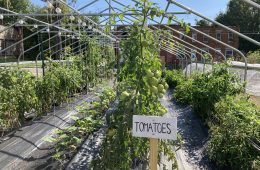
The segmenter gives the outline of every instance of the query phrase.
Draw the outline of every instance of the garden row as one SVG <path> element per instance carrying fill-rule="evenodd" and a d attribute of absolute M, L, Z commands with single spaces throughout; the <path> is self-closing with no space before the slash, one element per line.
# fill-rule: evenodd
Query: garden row
<path fill-rule="evenodd" d="M 259 169 L 260 165 L 259 145 L 260 141 L 259 135 L 260 131 L 260 123 L 259 119 L 260 115 L 260 111 L 258 107 L 249 101 L 249 96 L 243 93 L 245 84 L 235 75 L 229 72 L 228 65 L 227 63 L 213 66 L 213 70 L 206 73 L 196 73 L 187 78 L 183 75 L 181 71 L 166 71 L 165 75 L 166 80 L 170 87 L 174 89 L 173 94 L 174 98 L 181 103 L 191 105 L 195 113 L 197 113 L 205 122 L 209 128 L 209 135 L 210 135 L 207 151 L 207 153 L 211 159 L 221 168 L 225 167 L 230 169 Z"/>
<path fill-rule="evenodd" d="M 114 88 L 104 86 L 106 87 L 102 88 L 100 93 L 98 93 L 97 98 L 93 98 L 93 100 L 83 105 L 78 107 L 78 111 L 79 113 L 75 116 L 70 117 L 74 120 L 73 125 L 63 129 L 58 129 L 54 131 L 54 135 L 45 137 L 44 140 L 52 144 L 54 143 L 55 152 L 52 156 L 53 159 L 58 162 L 58 169 L 62 169 L 66 167 L 66 166 L 76 153 L 82 144 L 88 137 L 91 134 L 100 128 L 104 127 L 105 119 L 105 112 L 110 108 L 111 103 L 115 101 L 116 95 Z"/>
<path fill-rule="evenodd" d="M 98 82 L 99 78 L 110 76 L 111 70 L 113 70 L 115 58 L 112 46 L 102 46 L 94 41 L 88 42 L 88 47 L 85 54 L 73 55 L 69 53 L 65 53 L 65 58 L 69 61 L 65 64 L 50 61 L 45 67 L 46 71 L 44 76 L 40 77 L 36 77 L 30 72 L 13 68 L 4 68 L 0 69 L 0 131 L 4 132 L 9 131 L 20 126 L 25 119 L 25 113 L 33 112 L 38 116 L 50 111 L 55 106 L 59 105 L 75 94 L 83 91 Z"/>

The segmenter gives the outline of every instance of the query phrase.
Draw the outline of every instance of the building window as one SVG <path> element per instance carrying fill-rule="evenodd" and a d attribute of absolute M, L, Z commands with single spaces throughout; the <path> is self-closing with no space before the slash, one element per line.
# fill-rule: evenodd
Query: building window
<path fill-rule="evenodd" d="M 192 33 L 192 42 L 196 42 L 194 41 L 197 40 L 197 33 Z"/>
<path fill-rule="evenodd" d="M 182 34 L 179 35 L 179 38 L 183 40 L 185 39 L 184 35 L 182 35 L 186 33 L 184 31 L 180 31 Z"/>
<path fill-rule="evenodd" d="M 233 56 L 233 50 L 231 49 L 226 49 L 225 54 L 226 58 L 234 57 Z"/>
<path fill-rule="evenodd" d="M 203 35 L 203 42 L 208 43 L 209 42 L 209 38 L 207 36 Z M 203 31 L 208 35 L 209 35 L 209 31 Z"/>
<path fill-rule="evenodd" d="M 228 42 L 233 42 L 234 36 L 232 32 L 228 32 Z"/>
<path fill-rule="evenodd" d="M 216 35 L 216 39 L 220 40 L 221 42 L 221 32 L 217 32 Z"/>

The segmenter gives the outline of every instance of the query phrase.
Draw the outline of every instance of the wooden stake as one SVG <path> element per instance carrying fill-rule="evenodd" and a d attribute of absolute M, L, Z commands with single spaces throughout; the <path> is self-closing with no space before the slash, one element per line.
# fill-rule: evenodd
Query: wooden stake
<path fill-rule="evenodd" d="M 157 164 L 158 148 L 158 139 L 150 138 L 150 170 L 157 170 Z"/>

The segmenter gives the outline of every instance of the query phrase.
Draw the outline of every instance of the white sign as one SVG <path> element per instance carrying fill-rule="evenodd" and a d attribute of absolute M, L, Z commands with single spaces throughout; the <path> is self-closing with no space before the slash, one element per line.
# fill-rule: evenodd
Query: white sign
<path fill-rule="evenodd" d="M 133 117 L 133 121 L 132 132 L 133 136 L 140 137 L 154 138 L 163 139 L 167 139 L 176 140 L 177 138 L 177 119 L 176 117 L 172 118 L 155 116 L 148 116 L 134 115 Z"/>

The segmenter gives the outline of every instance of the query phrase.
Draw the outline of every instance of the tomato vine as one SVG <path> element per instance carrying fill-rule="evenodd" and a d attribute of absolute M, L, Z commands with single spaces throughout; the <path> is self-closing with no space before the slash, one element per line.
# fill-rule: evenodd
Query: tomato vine
<path fill-rule="evenodd" d="M 101 150 L 97 159 L 93 161 L 93 169 L 126 169 L 135 168 L 142 163 L 142 167 L 148 168 L 149 146 L 149 140 L 144 138 L 136 138 L 131 135 L 132 119 L 134 114 L 143 115 L 154 115 L 161 116 L 167 111 L 160 103 L 159 98 L 163 96 L 168 86 L 164 79 L 162 77 L 162 68 L 159 56 L 159 39 L 153 31 L 149 29 L 146 24 L 148 16 L 153 15 L 161 15 L 160 11 L 156 8 L 154 3 L 144 0 L 136 3 L 136 10 L 142 11 L 142 15 L 139 19 L 140 22 L 135 22 L 129 29 L 130 34 L 128 39 L 121 44 L 123 64 L 119 72 L 119 81 L 118 88 L 120 96 L 119 97 L 119 103 L 117 109 L 107 120 L 108 128 L 107 135 L 102 145 Z M 165 154 L 171 160 L 173 160 L 173 169 L 177 166 L 171 144 L 165 140 L 160 140 L 159 148 L 161 154 Z"/>

